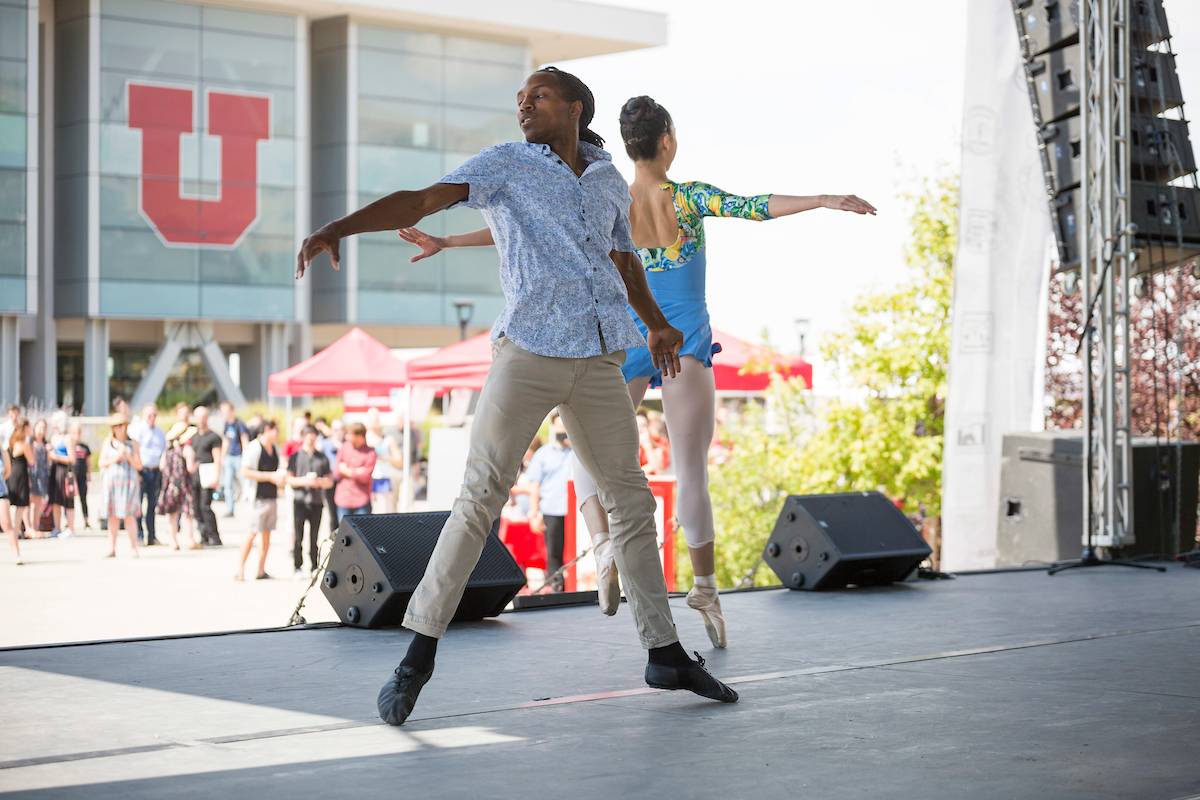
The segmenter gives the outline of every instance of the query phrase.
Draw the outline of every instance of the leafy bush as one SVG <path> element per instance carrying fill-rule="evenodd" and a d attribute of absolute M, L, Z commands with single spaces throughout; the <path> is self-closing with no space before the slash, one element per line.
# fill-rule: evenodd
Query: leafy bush
<path fill-rule="evenodd" d="M 920 194 L 907 197 L 912 207 L 912 237 L 905 253 L 908 269 L 899 275 L 894 289 L 862 296 L 852 305 L 846 326 L 823 341 L 822 354 L 844 385 L 856 386 L 854 394 L 817 403 L 799 380 L 774 379 L 765 404 L 750 404 L 724 434 L 733 446 L 728 459 L 711 471 L 710 489 L 716 522 L 717 575 L 719 586 L 735 586 L 754 570 L 786 495 L 876 490 L 900 502 L 908 515 L 936 521 L 940 514 L 944 403 L 946 392 L 952 276 L 957 230 L 957 181 L 946 177 L 923 186 Z M 676 574 L 680 585 L 690 585 L 691 572 L 686 545 L 680 534 Z M 777 583 L 769 568 L 757 569 L 755 585 Z"/>

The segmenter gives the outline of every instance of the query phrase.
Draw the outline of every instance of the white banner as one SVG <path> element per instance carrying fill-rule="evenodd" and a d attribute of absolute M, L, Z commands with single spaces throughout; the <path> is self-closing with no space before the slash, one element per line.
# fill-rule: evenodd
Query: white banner
<path fill-rule="evenodd" d="M 944 448 L 942 568 L 952 570 L 995 566 L 1002 436 L 1008 432 L 1041 429 L 1046 305 L 1051 247 L 1051 223 L 1033 119 L 1010 0 L 973 0 L 968 11 L 958 253 L 956 258 L 952 315 L 952 337 Z"/>

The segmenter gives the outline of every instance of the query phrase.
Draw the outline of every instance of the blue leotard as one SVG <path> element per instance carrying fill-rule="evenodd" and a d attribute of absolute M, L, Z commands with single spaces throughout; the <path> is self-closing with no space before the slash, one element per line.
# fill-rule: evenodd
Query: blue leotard
<path fill-rule="evenodd" d="M 763 221 L 771 218 L 768 211 L 770 195 L 744 197 L 727 193 L 703 182 L 663 183 L 660 188 L 672 191 L 679 233 L 676 242 L 667 248 L 640 248 L 638 253 L 646 270 L 649 287 L 669 323 L 684 333 L 684 343 L 680 356 L 690 356 L 711 369 L 712 355 L 720 351 L 720 344 L 713 344 L 705 291 L 706 255 L 703 220 L 707 216 L 731 217 Z M 650 386 L 662 386 L 662 373 L 654 367 L 647 346 L 628 350 L 623 370 L 626 383 L 638 377 L 650 377 Z M 629 309 L 643 337 L 647 334 L 647 326 Z"/>

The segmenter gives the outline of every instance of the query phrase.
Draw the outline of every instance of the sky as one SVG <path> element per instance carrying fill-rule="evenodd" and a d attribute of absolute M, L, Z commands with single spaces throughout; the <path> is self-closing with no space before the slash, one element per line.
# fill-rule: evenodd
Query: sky
<path fill-rule="evenodd" d="M 608 141 L 618 167 L 632 180 L 633 168 L 621 147 L 616 115 L 631 95 L 648 94 L 668 108 L 675 121 L 681 147 L 670 176 L 674 180 L 703 180 L 736 194 L 857 194 L 878 207 L 878 217 L 864 217 L 822 209 L 767 223 L 708 219 L 708 301 L 714 325 L 744 338 L 759 340 L 765 328 L 773 345 L 795 353 L 798 345 L 794 319 L 809 319 L 808 356 L 815 366 L 814 383 L 818 391 L 832 378 L 816 351 L 820 335 L 843 326 L 848 305 L 862 292 L 890 287 L 904 275 L 903 249 L 908 237 L 908 207 L 899 195 L 919 190 L 922 180 L 958 173 L 967 8 L 971 0 L 865 0 L 758 2 L 741 5 L 697 0 L 643 0 L 637 6 L 669 15 L 669 41 L 665 47 L 559 63 L 586 81 L 598 99 L 594 129 Z M 1190 0 L 1166 0 L 1185 98 L 1200 98 L 1200 4 Z M 997 32 L 1016 43 L 1015 27 Z M 1193 142 L 1200 148 L 1200 127 L 1192 126 Z"/>

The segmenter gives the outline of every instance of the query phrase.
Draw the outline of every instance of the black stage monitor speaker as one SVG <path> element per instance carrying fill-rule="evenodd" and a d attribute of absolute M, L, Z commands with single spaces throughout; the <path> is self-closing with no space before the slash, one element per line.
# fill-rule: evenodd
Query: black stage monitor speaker
<path fill-rule="evenodd" d="M 370 628 L 400 624 L 412 594 L 422 577 L 449 512 L 436 512 L 346 516 L 340 523 L 321 589 L 342 622 L 355 626 Z M 498 537 L 494 526 L 485 543 L 482 554 L 469 579 L 454 620 L 478 620 L 499 614 L 525 584 L 523 573 Z"/>
<path fill-rule="evenodd" d="M 815 590 L 856 585 L 876 585 L 902 580 L 931 553 L 931 549 L 901 511 L 882 494 L 875 492 L 788 496 L 762 557 L 784 584 L 791 589 Z"/>

